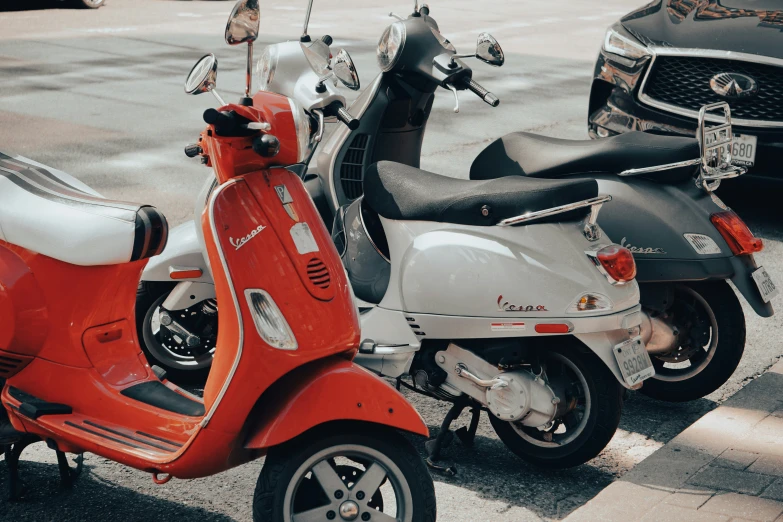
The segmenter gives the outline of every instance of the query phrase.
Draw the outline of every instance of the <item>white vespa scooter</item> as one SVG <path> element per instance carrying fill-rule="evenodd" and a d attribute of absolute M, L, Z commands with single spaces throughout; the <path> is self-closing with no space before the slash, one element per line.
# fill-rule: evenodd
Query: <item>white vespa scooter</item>
<path fill-rule="evenodd" d="M 467 445 L 473 442 L 481 410 L 486 410 L 499 437 L 522 459 L 551 467 L 573 467 L 594 458 L 607 444 L 619 425 L 623 388 L 637 388 L 655 372 L 639 335 L 642 318 L 632 253 L 606 239 L 595 222 L 601 206 L 612 198 L 600 197 L 594 180 L 537 180 L 510 178 L 481 182 L 457 180 L 384 161 L 371 167 L 365 175 L 365 197 L 341 212 L 335 225 L 336 239 L 362 311 L 363 343 L 357 361 L 378 373 L 437 398 L 454 403 L 437 438 L 427 444 L 430 465 L 450 471 L 455 469 L 441 458 L 441 449 L 453 439 L 449 424 L 467 407 L 474 409 L 470 429 L 456 432 Z M 200 316 L 217 313 L 208 270 L 187 223 L 172 233 L 168 248 L 144 274 L 145 287 L 179 281 L 174 289 L 160 296 L 145 313 L 144 334 L 166 331 L 184 361 L 209 366 L 212 345 L 201 334 L 208 326 Z M 297 101 L 305 101 L 320 134 L 325 116 L 333 115 L 351 126 L 355 120 L 343 110 L 344 100 L 333 91 L 326 77 L 334 73 L 352 88 L 354 68 L 344 51 L 331 61 L 327 40 L 305 41 L 267 47 L 262 58 L 262 89 L 292 93 Z M 199 213 L 210 187 L 209 181 L 197 203 Z M 327 286 L 316 265 L 310 276 Z M 412 384 L 400 378 L 408 373 L 414 378 Z M 201 358 L 187 355 L 200 349 Z M 279 194 L 284 207 L 288 196 Z"/>

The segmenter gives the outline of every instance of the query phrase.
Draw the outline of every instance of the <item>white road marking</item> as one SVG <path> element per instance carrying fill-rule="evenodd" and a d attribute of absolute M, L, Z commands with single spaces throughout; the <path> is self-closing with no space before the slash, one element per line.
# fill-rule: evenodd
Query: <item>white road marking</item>
<path fill-rule="evenodd" d="M 118 33 L 136 31 L 138 30 L 138 27 L 117 27 L 113 28 L 102 28 L 84 29 L 83 32 L 92 33 L 100 33 L 104 34 L 111 33 Z"/>
<path fill-rule="evenodd" d="M 186 12 L 177 13 L 178 18 L 179 17 L 184 17 L 199 18 L 203 17 L 203 15 L 195 13 Z"/>

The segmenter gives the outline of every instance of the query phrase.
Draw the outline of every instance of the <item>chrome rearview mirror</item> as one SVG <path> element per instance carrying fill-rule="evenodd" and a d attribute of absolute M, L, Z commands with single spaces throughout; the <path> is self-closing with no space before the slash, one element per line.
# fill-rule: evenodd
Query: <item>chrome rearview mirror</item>
<path fill-rule="evenodd" d="M 348 88 L 357 92 L 360 88 L 360 82 L 357 70 L 348 52 L 344 49 L 341 49 L 334 58 L 332 66 L 332 70 L 336 78 Z"/>
<path fill-rule="evenodd" d="M 258 4 L 258 0 L 239 0 L 230 14 L 225 33 L 225 40 L 230 45 L 236 45 L 244 43 L 252 43 L 257 39 L 260 28 L 260 10 Z"/>
<path fill-rule="evenodd" d="M 196 95 L 207 92 L 211 92 L 222 106 L 227 105 L 215 89 L 218 64 L 216 57 L 212 54 L 207 54 L 197 62 L 187 77 L 185 84 L 185 91 L 187 94 Z"/>
<path fill-rule="evenodd" d="M 248 51 L 246 73 L 246 86 L 244 104 L 253 104 L 249 99 L 252 85 L 253 43 L 258 37 L 260 29 L 260 12 L 258 0 L 239 0 L 234 7 L 229 17 L 225 33 L 225 40 L 230 45 L 238 45 L 244 43 L 248 43 Z"/>
<path fill-rule="evenodd" d="M 490 65 L 498 67 L 502 66 L 505 62 L 504 53 L 501 47 L 495 38 L 488 33 L 481 33 L 478 38 L 477 42 L 477 46 L 475 54 L 456 54 L 451 57 L 451 62 L 455 64 L 455 59 L 460 58 L 476 58 Z"/>
<path fill-rule="evenodd" d="M 493 36 L 488 33 L 481 33 L 478 38 L 477 43 L 476 57 L 480 60 L 490 65 L 498 67 L 502 66 L 505 62 L 504 53 L 498 42 Z"/>

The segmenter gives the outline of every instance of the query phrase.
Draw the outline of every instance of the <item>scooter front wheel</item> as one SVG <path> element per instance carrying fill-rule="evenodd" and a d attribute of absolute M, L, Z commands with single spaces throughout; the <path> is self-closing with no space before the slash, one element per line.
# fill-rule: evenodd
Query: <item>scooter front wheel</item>
<path fill-rule="evenodd" d="M 255 490 L 253 506 L 253 522 L 313 522 L 317 521 L 432 522 L 436 521 L 436 507 L 434 487 L 431 477 L 421 457 L 407 440 L 393 430 L 366 426 L 354 423 L 345 424 L 341 423 L 325 429 L 316 429 L 292 442 L 271 450 L 267 456 Z"/>
<path fill-rule="evenodd" d="M 561 469 L 578 466 L 597 456 L 608 444 L 619 426 L 622 404 L 623 388 L 613 374 L 597 356 L 580 347 L 570 346 L 554 348 L 542 354 L 540 359 L 544 372 L 543 377 L 552 388 L 558 391 L 564 411 L 547 427 L 528 427 L 502 420 L 490 414 L 490 421 L 498 436 L 512 452 L 524 460 L 543 467 Z"/>

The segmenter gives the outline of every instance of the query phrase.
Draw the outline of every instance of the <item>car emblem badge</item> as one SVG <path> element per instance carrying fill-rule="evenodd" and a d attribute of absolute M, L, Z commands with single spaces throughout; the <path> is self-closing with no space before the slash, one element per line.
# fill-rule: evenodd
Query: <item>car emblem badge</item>
<path fill-rule="evenodd" d="M 749 97 L 755 95 L 758 91 L 758 84 L 754 79 L 746 75 L 737 73 L 719 73 L 711 78 L 710 83 L 710 87 L 715 93 L 724 98 L 736 99 Z"/>

